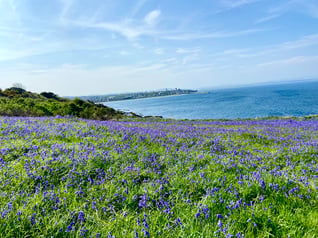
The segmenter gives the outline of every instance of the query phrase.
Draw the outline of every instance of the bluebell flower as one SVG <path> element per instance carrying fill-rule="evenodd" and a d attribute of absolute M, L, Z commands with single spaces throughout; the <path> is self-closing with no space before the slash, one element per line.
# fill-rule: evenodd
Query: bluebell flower
<path fill-rule="evenodd" d="M 31 225 L 34 225 L 35 223 L 35 219 L 36 213 L 32 213 L 34 214 L 31 216 Z"/>
<path fill-rule="evenodd" d="M 145 238 L 146 237 L 150 237 L 150 232 L 149 234 L 148 230 L 143 228 L 142 230 L 144 233 Z"/>
<path fill-rule="evenodd" d="M 262 203 L 264 200 L 264 196 L 261 195 L 259 198 L 259 201 Z"/>
<path fill-rule="evenodd" d="M 219 219 L 217 224 L 219 228 L 222 228 L 223 226 L 223 224 L 221 220 L 220 221 Z"/>
<path fill-rule="evenodd" d="M 80 223 L 85 222 L 85 216 L 83 211 L 79 211 L 78 216 L 78 220 L 82 222 Z"/>
<path fill-rule="evenodd" d="M 92 209 L 97 210 L 96 203 L 94 200 L 92 203 Z"/>
<path fill-rule="evenodd" d="M 218 219 L 223 219 L 223 216 L 220 214 L 218 214 L 216 215 Z"/>
<path fill-rule="evenodd" d="M 87 234 L 88 229 L 85 229 L 85 227 L 81 229 L 80 228 L 81 234 L 79 235 L 84 236 L 85 236 L 86 232 Z"/>

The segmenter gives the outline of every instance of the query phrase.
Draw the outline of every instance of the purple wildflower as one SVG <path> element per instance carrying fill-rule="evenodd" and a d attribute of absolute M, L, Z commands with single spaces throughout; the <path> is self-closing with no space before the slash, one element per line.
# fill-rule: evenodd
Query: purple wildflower
<path fill-rule="evenodd" d="M 219 228 L 222 228 L 223 226 L 223 224 L 221 220 L 220 221 L 219 219 L 217 224 Z"/>
<path fill-rule="evenodd" d="M 83 211 L 79 211 L 78 215 L 78 219 L 81 223 L 84 222 L 85 222 L 85 216 Z"/>

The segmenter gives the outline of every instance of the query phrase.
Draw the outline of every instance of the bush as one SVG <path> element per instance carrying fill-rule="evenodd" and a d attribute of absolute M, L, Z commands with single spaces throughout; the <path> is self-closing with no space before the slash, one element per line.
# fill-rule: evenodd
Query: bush
<path fill-rule="evenodd" d="M 62 98 L 51 92 L 43 92 L 40 94 L 29 92 L 21 88 L 13 87 L 0 92 L 0 115 L 9 116 L 54 116 L 58 115 L 65 116 L 69 115 L 89 119 L 103 120 L 115 118 L 120 118 L 123 114 L 123 113 L 100 104 L 95 104 L 91 102 L 87 102 L 81 99 L 77 98 L 73 100 Z"/>

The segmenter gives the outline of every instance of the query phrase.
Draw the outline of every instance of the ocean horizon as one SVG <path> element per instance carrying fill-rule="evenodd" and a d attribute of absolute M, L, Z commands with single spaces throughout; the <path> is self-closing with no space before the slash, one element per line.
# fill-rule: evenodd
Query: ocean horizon
<path fill-rule="evenodd" d="M 163 118 L 182 119 L 233 119 L 258 118 L 274 116 L 306 116 L 314 114 L 318 114 L 318 81 L 312 81 L 296 82 L 277 84 L 271 84 L 247 86 L 234 88 L 212 89 L 201 89 L 198 94 L 180 95 L 119 101 L 107 102 L 102 103 L 105 105 L 126 112 L 133 112 L 145 116 L 162 116 Z"/>

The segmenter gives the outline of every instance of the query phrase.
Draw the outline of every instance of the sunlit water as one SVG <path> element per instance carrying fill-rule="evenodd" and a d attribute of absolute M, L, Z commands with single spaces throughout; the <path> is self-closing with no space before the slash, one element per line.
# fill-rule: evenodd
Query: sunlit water
<path fill-rule="evenodd" d="M 276 85 L 272 85 L 231 89 L 213 90 L 209 90 L 209 94 L 197 94 L 163 97 L 141 99 L 110 102 L 104 102 L 105 105 L 124 111 L 134 112 L 145 116 L 149 115 L 156 116 L 163 116 L 164 118 L 187 119 L 219 119 L 250 118 L 274 116 L 302 116 L 314 114 L 318 114 L 318 81 L 314 82 L 298 83 Z"/>

